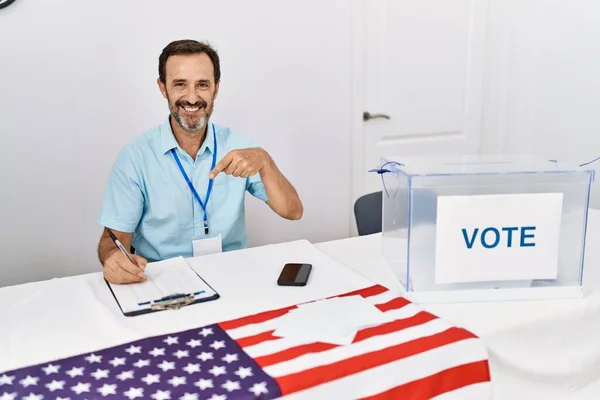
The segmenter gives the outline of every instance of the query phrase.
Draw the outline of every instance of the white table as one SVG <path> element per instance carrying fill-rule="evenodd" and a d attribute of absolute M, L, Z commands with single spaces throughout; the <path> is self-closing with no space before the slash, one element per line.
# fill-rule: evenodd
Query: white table
<path fill-rule="evenodd" d="M 221 299 L 217 302 L 185 308 L 176 312 L 163 312 L 131 318 L 123 317 L 99 273 L 20 285 L 0 289 L 0 371 L 39 363 L 114 345 L 153 335 L 165 334 L 341 293 L 364 287 L 365 280 L 354 274 L 345 275 L 338 270 L 315 271 L 315 278 L 307 289 L 294 291 L 278 287 L 274 282 L 282 264 L 290 261 L 280 250 L 274 252 L 275 245 L 226 254 L 228 269 L 223 271 L 222 255 L 208 256 L 189 260 L 190 264 L 212 285 L 220 289 Z M 600 399 L 600 250 L 594 244 L 600 242 L 600 212 L 592 211 L 590 217 L 586 274 L 586 295 L 584 299 L 436 305 L 420 305 L 425 309 L 480 336 L 488 346 L 496 399 Z M 398 285 L 392 273 L 379 265 L 379 234 L 318 244 L 317 248 L 366 277 L 393 290 L 398 290 Z M 262 297 L 256 293 L 270 293 Z"/>
<path fill-rule="evenodd" d="M 492 377 L 496 399 L 600 399 L 600 245 L 600 210 L 590 210 L 584 274 L 585 297 L 581 299 L 493 302 L 461 304 L 419 304 L 422 308 L 458 326 L 464 327 L 482 338 L 488 347 Z M 399 284 L 390 271 L 380 266 L 380 234 L 319 244 L 318 248 L 371 279 L 393 290 L 400 290 Z"/>

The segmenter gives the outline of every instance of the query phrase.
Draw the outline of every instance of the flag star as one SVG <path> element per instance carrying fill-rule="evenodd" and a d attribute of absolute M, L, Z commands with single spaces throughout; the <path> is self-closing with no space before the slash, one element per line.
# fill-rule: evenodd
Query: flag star
<path fill-rule="evenodd" d="M 135 388 L 131 387 L 128 391 L 124 392 L 124 396 L 125 395 L 131 400 L 138 397 L 143 397 L 143 388 Z"/>
<path fill-rule="evenodd" d="M 91 384 L 90 383 L 86 383 L 78 382 L 78 383 L 76 386 L 72 386 L 71 389 L 73 391 L 79 395 L 84 392 L 89 392 Z"/>
<path fill-rule="evenodd" d="M 24 379 L 20 380 L 20 384 L 24 387 L 28 387 L 32 385 L 37 385 L 37 381 L 40 379 L 37 377 L 31 377 L 30 375 L 26 375 L 28 376 Z"/>
<path fill-rule="evenodd" d="M 135 346 L 131 345 L 130 347 L 125 350 L 128 354 L 133 355 L 133 354 L 137 354 L 141 353 L 141 346 Z"/>
<path fill-rule="evenodd" d="M 223 341 L 215 341 L 209 346 L 217 350 L 225 347 L 225 342 Z"/>
<path fill-rule="evenodd" d="M 5 385 L 12 385 L 13 379 L 14 381 L 15 376 L 9 376 L 5 374 L 1 376 L 0 377 L 0 386 Z"/>
<path fill-rule="evenodd" d="M 142 378 L 141 380 L 145 382 L 148 385 L 150 385 L 154 383 L 159 383 L 160 381 L 160 375 L 158 374 L 147 374 L 146 377 Z"/>
<path fill-rule="evenodd" d="M 124 381 L 128 379 L 133 379 L 134 375 L 134 371 L 132 370 L 128 370 L 130 371 L 124 371 L 120 373 L 117 377 L 119 380 Z"/>
<path fill-rule="evenodd" d="M 221 395 L 213 394 L 214 395 L 207 400 L 227 400 L 226 396 L 225 395 Z"/>
<path fill-rule="evenodd" d="M 163 340 L 163 341 L 169 345 L 176 344 L 178 344 L 178 337 L 174 337 L 170 336 Z"/>
<path fill-rule="evenodd" d="M 60 365 L 56 365 L 50 364 L 49 365 L 41 369 L 45 370 L 44 371 L 46 375 L 48 375 L 54 373 L 58 373 L 60 368 Z"/>
<path fill-rule="evenodd" d="M 267 387 L 266 389 L 267 383 L 265 382 L 260 382 L 262 383 L 257 383 L 252 386 L 249 390 L 250 391 L 256 396 L 258 396 L 261 394 L 267 394 L 268 392 Z"/>
<path fill-rule="evenodd" d="M 61 397 L 57 397 L 56 400 L 72 400 L 68 397 L 65 398 Z"/>
<path fill-rule="evenodd" d="M 223 366 L 213 366 L 209 372 L 215 376 L 215 377 L 226 373 L 226 368 Z"/>
<path fill-rule="evenodd" d="M 192 339 L 186 343 L 188 346 L 194 348 L 202 345 L 202 344 L 201 340 L 196 339 Z"/>
<path fill-rule="evenodd" d="M 237 371 L 234 373 L 237 375 L 242 379 L 253 375 L 251 367 L 239 367 Z"/>
<path fill-rule="evenodd" d="M 41 400 L 43 399 L 43 395 L 39 395 L 32 393 L 31 392 L 28 396 L 24 397 L 23 396 L 23 400 Z"/>
<path fill-rule="evenodd" d="M 180 359 L 184 357 L 188 357 L 189 356 L 189 352 L 186 350 L 179 350 L 176 352 L 172 354 L 179 359 Z"/>
<path fill-rule="evenodd" d="M 164 348 L 160 348 L 160 349 L 155 347 L 152 351 L 148 352 L 153 356 L 156 357 L 161 355 L 164 356 L 165 354 L 165 350 Z"/>
<path fill-rule="evenodd" d="M 208 388 L 212 388 L 214 387 L 211 379 L 201 379 L 194 383 L 195 387 L 196 385 L 200 390 L 204 390 Z"/>
<path fill-rule="evenodd" d="M 222 360 L 228 363 L 235 362 L 233 361 L 238 361 L 238 355 L 236 354 L 225 354 L 227 355 L 223 357 Z"/>
<path fill-rule="evenodd" d="M 125 365 L 126 363 L 126 358 L 122 357 L 114 357 L 109 363 L 114 367 L 116 367 L 120 365 Z"/>
<path fill-rule="evenodd" d="M 222 384 L 221 386 L 229 392 L 231 392 L 235 390 L 239 390 L 240 389 L 240 385 L 239 382 L 235 381 L 227 380 L 226 383 Z"/>
<path fill-rule="evenodd" d="M 17 395 L 17 393 L 12 393 L 4 392 L 4 393 L 0 398 L 0 400 L 15 400 Z"/>
<path fill-rule="evenodd" d="M 198 395 L 195 393 L 186 393 L 178 399 L 183 400 L 198 400 Z"/>
<path fill-rule="evenodd" d="M 104 384 L 103 386 L 97 389 L 102 395 L 102 396 L 106 396 L 110 394 L 116 395 L 116 391 L 117 385 L 115 384 Z"/>
<path fill-rule="evenodd" d="M 66 372 L 71 378 L 74 378 L 76 376 L 83 376 L 84 367 L 73 367 L 72 369 Z"/>
<path fill-rule="evenodd" d="M 53 392 L 56 390 L 63 390 L 63 388 L 65 383 L 64 379 L 63 381 L 58 381 L 54 380 L 51 382 L 46 384 L 45 386 L 52 392 Z"/>
<path fill-rule="evenodd" d="M 97 380 L 104 378 L 107 378 L 109 374 L 109 370 L 103 370 L 97 369 L 96 371 L 90 374 L 91 375 Z"/>
<path fill-rule="evenodd" d="M 191 374 L 195 372 L 199 372 L 200 370 L 200 365 L 198 364 L 194 364 L 188 363 L 188 365 L 182 369 L 185 371 L 189 374 Z"/>
<path fill-rule="evenodd" d="M 145 366 L 149 366 L 150 364 L 150 360 L 144 360 L 141 359 L 136 362 L 137 363 L 132 364 L 138 368 L 141 368 Z"/>
<path fill-rule="evenodd" d="M 92 354 L 85 358 L 89 363 L 97 363 L 101 362 L 102 358 L 102 356 L 94 355 L 96 354 Z"/>
<path fill-rule="evenodd" d="M 175 376 L 171 379 L 167 381 L 173 386 L 176 387 L 183 384 L 186 384 L 186 376 L 180 377 Z"/>
<path fill-rule="evenodd" d="M 206 361 L 214 358 L 212 352 L 202 352 L 201 354 L 197 356 L 197 358 L 203 360 L 201 361 Z"/>
<path fill-rule="evenodd" d="M 170 391 L 166 391 L 158 390 L 157 392 L 151 395 L 152 398 L 156 400 L 167 400 L 171 399 L 170 395 Z"/>
<path fill-rule="evenodd" d="M 176 368 L 174 367 L 175 363 L 173 362 L 168 362 L 165 360 L 160 364 L 157 366 L 160 368 L 165 372 L 167 371 Z"/>
<path fill-rule="evenodd" d="M 211 328 L 205 328 L 198 334 L 200 334 L 204 337 L 206 337 L 211 334 L 213 334 L 213 329 Z"/>

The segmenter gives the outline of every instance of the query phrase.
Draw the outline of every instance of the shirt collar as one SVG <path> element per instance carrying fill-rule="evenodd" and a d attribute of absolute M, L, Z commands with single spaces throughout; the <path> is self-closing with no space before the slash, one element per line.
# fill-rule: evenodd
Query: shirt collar
<path fill-rule="evenodd" d="M 160 127 L 161 137 L 161 150 L 163 154 L 175 148 L 180 148 L 173 134 L 170 122 L 170 115 Z M 212 153 L 214 152 L 213 125 L 209 120 L 207 124 L 207 130 L 205 139 L 199 150 L 199 155 L 203 154 L 207 149 Z"/>

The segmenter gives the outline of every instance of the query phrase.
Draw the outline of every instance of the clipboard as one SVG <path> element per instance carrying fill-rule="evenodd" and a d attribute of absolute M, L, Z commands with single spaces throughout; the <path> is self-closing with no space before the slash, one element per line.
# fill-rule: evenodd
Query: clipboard
<path fill-rule="evenodd" d="M 176 310 L 191 305 L 216 300 L 221 297 L 212 287 L 189 266 L 182 256 L 147 264 L 145 269 L 147 282 L 128 284 L 113 284 L 105 281 L 110 290 L 122 313 L 128 317 L 141 315 L 166 310 Z"/>

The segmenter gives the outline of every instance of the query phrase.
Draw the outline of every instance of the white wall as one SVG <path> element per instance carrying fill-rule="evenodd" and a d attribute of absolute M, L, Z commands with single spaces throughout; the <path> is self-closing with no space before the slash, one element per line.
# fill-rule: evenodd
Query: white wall
<path fill-rule="evenodd" d="M 222 59 L 222 84 L 214 115 L 217 121 L 251 136 L 269 150 L 279 166 L 297 188 L 306 208 L 301 222 L 279 220 L 266 206 L 251 198 L 247 199 L 250 245 L 256 245 L 302 238 L 318 241 L 347 237 L 350 224 L 350 175 L 338 171 L 350 168 L 351 100 L 351 5 L 345 0 L 330 1 L 312 0 L 285 2 L 275 0 L 235 1 L 206 1 L 110 0 L 98 2 L 71 0 L 19 0 L 0 12 L 0 136 L 2 143 L 0 162 L 0 286 L 100 270 L 95 251 L 100 231 L 96 221 L 107 175 L 117 153 L 124 144 L 147 129 L 163 121 L 169 111 L 156 86 L 158 54 L 169 41 L 182 38 L 208 39 L 216 46 Z"/>
<path fill-rule="evenodd" d="M 576 164 L 581 164 L 600 156 L 600 2 L 592 0 L 493 0 L 492 11 L 493 15 L 488 46 L 490 61 L 488 74 L 490 85 L 486 101 L 486 143 L 483 150 L 487 152 L 512 153 L 531 153 Z M 600 161 L 587 166 L 596 170 L 596 181 L 592 190 L 591 207 L 600 209 Z"/>
<path fill-rule="evenodd" d="M 348 236 L 351 225 L 351 131 L 358 115 L 353 112 L 352 69 L 364 67 L 352 62 L 365 62 L 352 53 L 352 2 L 312 0 L 283 2 L 275 0 L 221 1 L 180 0 L 176 2 L 145 0 L 86 2 L 71 0 L 20 0 L 0 12 L 0 137 L 3 143 L 0 164 L 0 286 L 99 270 L 95 252 L 100 229 L 96 221 L 107 175 L 117 153 L 126 142 L 164 119 L 168 109 L 155 84 L 158 54 L 169 41 L 185 37 L 211 40 L 222 56 L 223 81 L 215 113 L 217 121 L 246 133 L 265 146 L 299 191 L 305 205 L 305 216 L 299 223 L 280 220 L 266 206 L 251 198 L 247 199 L 250 246 L 303 238 L 316 242 Z M 580 163 L 600 156 L 600 31 L 600 3 L 593 0 L 490 0 L 486 46 L 487 58 L 482 151 L 488 153 L 534 153 L 550 158 Z M 597 181 L 591 205 L 600 209 L 600 189 Z"/>

